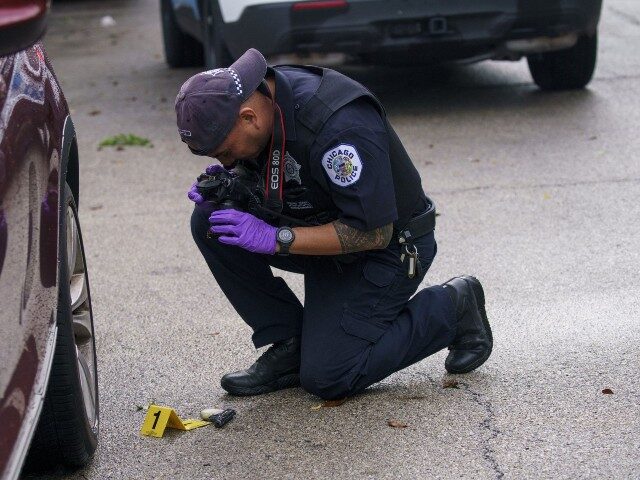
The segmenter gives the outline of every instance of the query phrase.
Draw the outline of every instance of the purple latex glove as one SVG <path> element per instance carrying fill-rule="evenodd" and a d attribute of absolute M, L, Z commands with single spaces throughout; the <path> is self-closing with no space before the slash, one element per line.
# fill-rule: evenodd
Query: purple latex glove
<path fill-rule="evenodd" d="M 213 211 L 208 221 L 212 224 L 210 231 L 215 234 L 220 235 L 218 241 L 225 244 L 237 246 L 255 253 L 274 255 L 276 248 L 276 238 L 277 228 L 272 226 L 250 214 L 232 209 Z"/>
<path fill-rule="evenodd" d="M 205 173 L 208 175 L 213 175 L 226 171 L 226 170 L 222 165 L 218 164 L 211 164 L 205 169 Z"/>
<path fill-rule="evenodd" d="M 197 205 L 201 205 L 204 201 L 203 197 L 198 193 L 196 186 L 198 182 L 194 182 L 191 187 L 187 194 L 188 198 L 192 201 Z M 211 175 L 225 171 L 224 166 L 217 164 L 212 164 L 207 167 L 205 171 L 206 174 Z"/>

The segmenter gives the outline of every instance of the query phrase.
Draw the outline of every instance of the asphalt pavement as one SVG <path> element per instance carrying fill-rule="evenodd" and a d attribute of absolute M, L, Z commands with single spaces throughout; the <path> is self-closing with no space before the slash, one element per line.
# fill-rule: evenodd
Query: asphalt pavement
<path fill-rule="evenodd" d="M 78 135 L 81 166 L 80 214 L 91 283 L 98 349 L 101 422 L 100 444 L 92 464 L 76 473 L 62 470 L 39 478 L 107 479 L 310 478 L 554 478 L 640 478 L 640 274 L 640 163 L 637 152 L 640 147 L 640 3 L 634 0 L 605 1 L 601 29 L 600 55 L 595 79 L 585 91 L 543 94 L 532 84 L 525 61 L 442 68 L 341 66 L 342 70 L 368 85 L 384 102 L 392 122 L 422 174 L 425 190 L 437 201 L 439 253 L 423 284 L 439 284 L 458 274 L 475 274 L 484 283 L 495 342 L 494 353 L 485 365 L 469 375 L 445 375 L 444 351 L 397 373 L 340 406 L 313 410 L 322 401 L 298 388 L 247 399 L 227 396 L 218 383 L 224 373 L 246 367 L 259 355 L 250 342 L 250 331 L 223 297 L 190 237 L 189 220 L 192 206 L 185 193 L 207 161 L 189 154 L 176 133 L 173 102 L 179 87 L 196 69 L 170 70 L 164 62 L 157 0 L 71 0 L 54 2 L 50 27 L 44 42 L 70 106 Z M 206 427 L 187 432 L 170 431 L 163 439 L 142 437 L 139 432 L 149 402 L 173 406 L 182 417 L 195 417 L 206 407 L 225 406 L 237 409 L 238 416 L 224 429 Z M 97 148 L 102 140 L 120 132 L 148 138 L 154 147 Z M 302 299 L 302 277 L 281 273 Z M 101 18 L 110 14 L 116 25 L 101 27 Z M 388 427 L 389 419 L 407 424 L 406 428 Z"/>

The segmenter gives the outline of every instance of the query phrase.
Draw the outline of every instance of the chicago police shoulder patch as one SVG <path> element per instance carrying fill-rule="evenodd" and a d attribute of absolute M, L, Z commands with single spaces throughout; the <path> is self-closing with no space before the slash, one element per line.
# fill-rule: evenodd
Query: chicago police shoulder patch
<path fill-rule="evenodd" d="M 353 145 L 345 144 L 342 144 L 330 149 L 324 153 L 322 160 L 323 166 L 332 182 L 337 185 L 344 187 L 355 184 L 358 180 L 363 169 L 362 162 L 356 149 Z"/>

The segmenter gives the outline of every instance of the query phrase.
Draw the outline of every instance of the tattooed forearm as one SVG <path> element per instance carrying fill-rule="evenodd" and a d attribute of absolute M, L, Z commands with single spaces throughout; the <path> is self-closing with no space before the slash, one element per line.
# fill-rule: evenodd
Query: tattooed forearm
<path fill-rule="evenodd" d="M 386 248 L 390 241 L 393 233 L 393 223 L 370 231 L 362 231 L 344 224 L 338 220 L 332 222 L 341 245 L 342 253 L 351 253 L 361 251 Z"/>

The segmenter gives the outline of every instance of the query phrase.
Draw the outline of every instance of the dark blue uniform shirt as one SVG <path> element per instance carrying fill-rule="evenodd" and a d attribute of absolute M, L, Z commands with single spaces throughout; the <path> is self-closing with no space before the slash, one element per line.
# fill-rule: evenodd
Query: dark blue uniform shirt
<path fill-rule="evenodd" d="M 320 83 L 320 77 L 308 71 L 291 67 L 276 67 L 269 72 L 275 75 L 276 101 L 284 113 L 286 142 L 284 197 L 283 214 L 302 219 L 321 213 L 329 213 L 331 219 L 339 219 L 345 224 L 361 230 L 371 230 L 393 222 L 397 219 L 396 203 L 389 156 L 388 137 L 383 120 L 374 106 L 366 99 L 359 99 L 341 108 L 329 118 L 311 145 L 303 145 L 295 128 L 305 128 L 296 125 L 296 114 L 317 89 Z"/>

